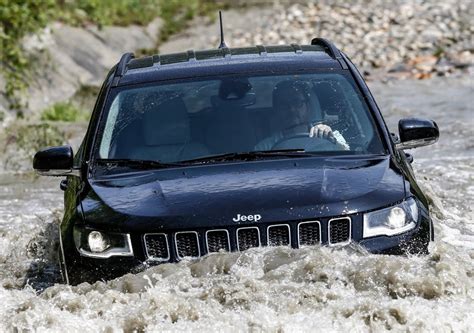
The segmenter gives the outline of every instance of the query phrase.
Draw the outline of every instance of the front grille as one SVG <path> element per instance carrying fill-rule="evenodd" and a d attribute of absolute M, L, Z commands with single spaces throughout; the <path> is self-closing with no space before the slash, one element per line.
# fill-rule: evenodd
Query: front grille
<path fill-rule="evenodd" d="M 320 223 L 316 221 L 314 222 L 303 222 L 298 225 L 298 241 L 299 246 L 307 246 L 319 244 L 321 241 Z"/>
<path fill-rule="evenodd" d="M 222 249 L 226 251 L 230 251 L 230 246 L 229 235 L 227 230 L 213 230 L 206 232 L 207 248 L 209 253 L 210 252 L 217 252 Z"/>
<path fill-rule="evenodd" d="M 202 252 L 200 246 L 200 240 L 202 236 L 202 245 L 207 249 L 207 253 L 219 252 L 220 250 L 229 251 L 236 247 L 238 251 L 244 251 L 250 248 L 261 246 L 261 238 L 259 227 L 254 226 L 250 227 L 242 227 L 237 229 L 235 234 L 231 235 L 228 229 L 221 229 L 209 230 L 200 234 L 195 231 L 183 231 L 172 234 L 159 233 L 143 234 L 143 240 L 147 258 L 150 260 L 160 261 L 177 260 L 187 257 L 191 257 L 196 258 L 201 256 Z M 326 223 L 321 224 L 321 221 L 307 221 L 298 223 L 295 229 L 297 233 L 296 242 L 298 247 L 315 245 L 323 243 L 321 227 L 326 225 Z M 351 240 L 351 220 L 348 216 L 341 218 L 335 218 L 328 221 L 327 226 L 327 242 L 331 245 L 340 245 L 349 243 Z M 275 224 L 267 227 L 267 242 L 268 246 L 288 246 L 292 245 L 290 224 Z M 231 239 L 236 238 L 236 244 L 231 246 Z M 174 250 L 171 248 L 172 244 L 171 240 L 174 240 Z"/>
<path fill-rule="evenodd" d="M 273 226 L 269 226 L 268 229 L 268 245 L 271 246 L 285 246 L 290 244 L 290 229 L 289 225 L 275 225 Z"/>
<path fill-rule="evenodd" d="M 196 232 L 177 232 L 175 236 L 177 255 L 179 258 L 190 257 L 199 257 L 200 253 L 198 235 Z"/>
<path fill-rule="evenodd" d="M 350 241 L 351 225 L 351 220 L 348 218 L 339 218 L 337 219 L 333 219 L 328 222 L 329 244 L 343 243 L 347 243 Z"/>
<path fill-rule="evenodd" d="M 237 241 L 238 249 L 239 251 L 243 251 L 253 247 L 257 247 L 260 246 L 260 236 L 259 229 L 256 227 L 250 227 L 248 228 L 242 228 L 237 230 Z"/>
<path fill-rule="evenodd" d="M 145 234 L 144 237 L 146 252 L 149 259 L 156 260 L 168 260 L 170 257 L 168 247 L 167 235 L 163 234 Z"/>

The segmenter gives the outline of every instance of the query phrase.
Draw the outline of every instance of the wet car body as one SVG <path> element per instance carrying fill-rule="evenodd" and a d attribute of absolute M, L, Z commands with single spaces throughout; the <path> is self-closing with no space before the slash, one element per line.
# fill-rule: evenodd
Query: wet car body
<path fill-rule="evenodd" d="M 69 147 L 58 147 L 39 152 L 35 158 L 35 169 L 50 175 L 54 169 L 65 170 L 72 164 L 69 172 L 58 172 L 68 178 L 61 184 L 65 192 L 65 213 L 61 228 L 61 267 L 67 281 L 71 283 L 108 279 L 164 262 L 175 262 L 189 257 L 193 258 L 220 251 L 241 251 L 250 247 L 282 245 L 294 248 L 313 245 L 341 246 L 355 241 L 372 253 L 426 253 L 428 244 L 434 237 L 426 198 L 416 182 L 411 165 L 412 157 L 401 149 L 414 147 L 402 143 L 426 141 L 423 145 L 436 141 L 438 134 L 435 122 L 413 119 L 400 122 L 400 139 L 388 131 L 376 103 L 360 74 L 347 57 L 330 43 L 319 39 L 314 42 L 320 49 L 294 45 L 271 49 L 262 46 L 244 49 L 218 49 L 206 54 L 192 51 L 171 55 L 147 57 L 134 60 L 130 54 L 125 54 L 119 64 L 109 73 L 100 92 L 86 136 L 72 163 L 72 152 Z M 289 156 L 284 153 L 267 158 L 256 154 L 233 159 L 152 167 L 100 161 L 94 155 L 105 111 L 110 105 L 114 91 L 143 84 L 251 73 L 304 73 L 322 70 L 342 73 L 351 77 L 367 105 L 383 144 L 385 153 L 336 156 L 322 154 Z M 416 203 L 417 217 L 412 227 L 400 233 L 367 236 L 363 234 L 366 214 L 402 204 L 409 199 Z M 127 235 L 119 241 L 125 243 L 127 250 L 96 256 L 81 252 L 80 237 L 97 231 L 109 235 Z"/>

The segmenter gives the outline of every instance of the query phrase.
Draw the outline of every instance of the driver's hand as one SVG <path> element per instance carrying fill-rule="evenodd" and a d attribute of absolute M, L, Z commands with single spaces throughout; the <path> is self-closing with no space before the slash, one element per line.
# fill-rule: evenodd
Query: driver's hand
<path fill-rule="evenodd" d="M 316 124 L 310 128 L 309 135 L 309 137 L 313 137 L 326 139 L 332 142 L 336 142 L 333 132 L 330 126 L 323 124 Z"/>

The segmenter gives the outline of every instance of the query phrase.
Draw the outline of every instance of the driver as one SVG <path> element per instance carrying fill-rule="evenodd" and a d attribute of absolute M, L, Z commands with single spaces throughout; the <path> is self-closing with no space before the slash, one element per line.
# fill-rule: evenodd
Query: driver
<path fill-rule="evenodd" d="M 308 90 L 304 83 L 287 80 L 281 82 L 276 85 L 273 91 L 273 107 L 275 111 L 276 120 L 279 125 L 280 129 L 267 138 L 261 141 L 255 146 L 255 150 L 262 151 L 270 150 L 279 142 L 286 138 L 290 138 L 296 135 L 304 133 L 313 138 L 325 139 L 341 147 L 343 149 L 347 151 L 348 147 L 343 138 L 332 130 L 330 126 L 318 122 L 314 123 L 311 119 L 311 110 Z"/>

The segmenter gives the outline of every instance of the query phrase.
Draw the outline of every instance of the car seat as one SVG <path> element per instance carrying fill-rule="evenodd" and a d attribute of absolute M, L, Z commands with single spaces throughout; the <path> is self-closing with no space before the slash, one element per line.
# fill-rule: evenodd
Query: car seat
<path fill-rule="evenodd" d="M 255 124 L 251 115 L 252 110 L 247 107 L 255 104 L 256 96 L 251 92 L 251 86 L 246 79 L 239 79 L 235 80 L 223 80 L 220 87 L 218 95 L 211 97 L 211 102 L 213 109 L 210 115 L 206 135 L 206 142 L 213 153 L 243 152 L 252 150 L 257 140 L 255 129 Z"/>
<path fill-rule="evenodd" d="M 147 103 L 147 109 L 143 115 L 142 124 L 143 145 L 139 147 L 131 154 L 133 159 L 154 160 L 165 162 L 170 162 L 198 158 L 204 156 L 209 155 L 209 151 L 203 144 L 191 141 L 189 117 L 186 107 L 182 98 L 176 95 L 160 95 L 159 99 Z"/>

